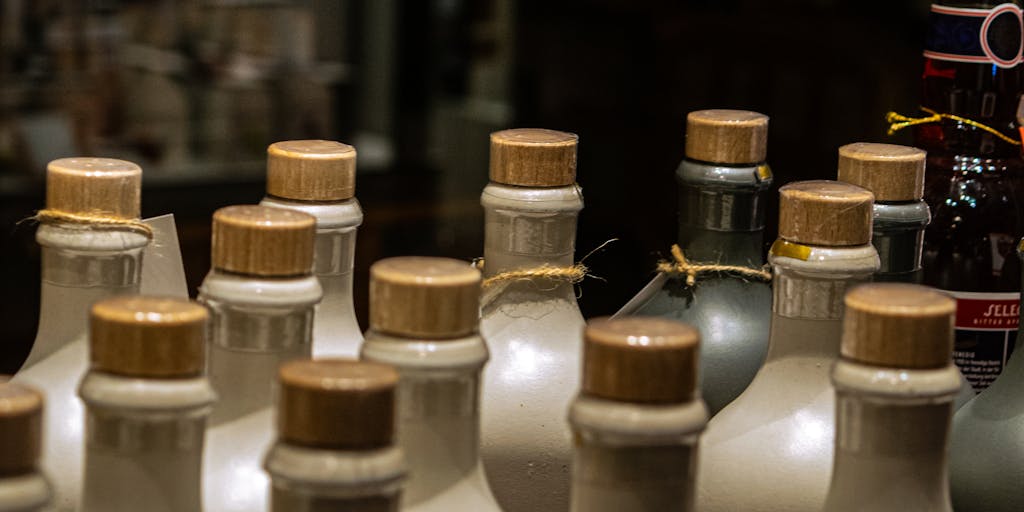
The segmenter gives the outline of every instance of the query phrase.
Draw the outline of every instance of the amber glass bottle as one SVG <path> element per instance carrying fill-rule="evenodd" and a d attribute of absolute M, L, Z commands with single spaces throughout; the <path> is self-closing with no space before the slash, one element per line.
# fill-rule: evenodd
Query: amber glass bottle
<path fill-rule="evenodd" d="M 1020 146 L 963 119 L 945 119 L 939 123 L 918 125 L 915 130 L 916 145 L 928 152 L 924 196 L 932 211 L 932 222 L 926 229 L 923 253 L 924 283 L 950 292 L 957 300 L 955 361 L 978 392 L 988 386 L 1001 371 L 1013 347 L 1018 322 L 1015 308 L 1019 301 L 1018 260 L 1012 251 L 1022 232 L 1020 193 L 1024 167 Z M 1013 4 L 994 2 L 964 2 L 948 0 L 931 8 L 922 82 L 922 107 L 941 114 L 949 114 L 980 123 L 1015 141 L 1020 139 L 1016 118 L 1022 85 L 1020 8 Z"/>

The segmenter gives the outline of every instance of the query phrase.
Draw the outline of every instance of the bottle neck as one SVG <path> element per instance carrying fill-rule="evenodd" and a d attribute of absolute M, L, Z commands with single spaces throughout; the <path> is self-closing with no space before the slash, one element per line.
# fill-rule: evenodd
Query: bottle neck
<path fill-rule="evenodd" d="M 407 507 L 434 497 L 452 488 L 461 480 L 471 478 L 479 464 L 480 420 L 480 374 L 488 356 L 486 345 L 478 335 L 452 340 L 420 340 L 400 338 L 368 330 L 361 354 L 362 359 L 394 365 L 400 374 L 397 397 L 399 425 L 398 439 L 410 468 L 410 478 L 405 488 L 404 502 Z"/>
<path fill-rule="evenodd" d="M 578 213 L 584 205 L 579 187 L 573 186 L 540 189 L 509 186 L 491 183 L 484 190 L 481 200 L 485 213 L 484 277 L 492 277 L 507 271 L 537 268 L 543 266 L 564 267 L 573 266 Z"/>
<path fill-rule="evenodd" d="M 75 340 L 84 339 L 88 324 L 89 309 L 95 301 L 121 294 L 137 294 L 139 290 L 143 252 L 149 240 L 139 233 L 115 231 L 90 231 L 53 225 L 42 225 L 37 232 L 37 241 L 42 246 L 41 293 L 39 327 L 31 352 L 23 367 L 27 368 Z"/>
<path fill-rule="evenodd" d="M 825 511 L 851 510 L 852 504 L 875 510 L 904 509 L 911 511 L 950 511 L 947 469 L 947 454 L 954 398 L 960 386 L 959 373 L 954 366 L 933 370 L 888 369 L 863 365 L 843 360 L 836 365 L 833 376 L 837 399 L 837 417 L 833 477 Z"/>
<path fill-rule="evenodd" d="M 82 505 L 83 512 L 125 512 L 143 510 L 155 503 L 162 503 L 170 510 L 199 510 L 201 506 L 200 476 L 206 421 L 215 397 L 206 377 L 179 379 L 148 379 L 128 378 L 97 372 L 88 372 L 80 387 L 80 394 L 86 406 L 84 475 Z M 135 490 L 130 493 L 110 493 L 111 488 L 129 488 Z"/>
<path fill-rule="evenodd" d="M 626 510 L 694 510 L 695 480 L 697 465 L 697 441 L 707 422 L 707 409 L 700 400 L 677 404 L 637 404 L 607 400 L 581 394 L 573 400 L 569 412 L 569 420 L 574 435 L 572 473 L 572 512 L 614 512 Z"/>
<path fill-rule="evenodd" d="M 271 448 L 265 459 L 264 467 L 271 478 L 270 512 L 320 511 L 395 512 L 399 510 L 403 485 L 407 471 L 401 450 L 395 446 L 359 451 L 317 449 L 292 444 L 279 440 Z"/>
<path fill-rule="evenodd" d="M 210 309 L 207 371 L 220 399 L 210 420 L 214 426 L 271 405 L 273 385 L 279 365 L 288 360 L 310 356 L 314 308 L 323 295 L 320 284 L 314 276 L 275 279 L 229 274 L 214 270 L 205 279 L 200 289 L 199 299 Z"/>
<path fill-rule="evenodd" d="M 872 242 L 878 252 L 880 260 L 880 268 L 875 280 L 890 281 L 919 282 L 920 276 L 924 230 L 930 220 L 929 208 L 924 201 L 903 203 L 875 203 L 874 208 L 874 217 Z"/>
<path fill-rule="evenodd" d="M 879 267 L 878 254 L 872 245 L 845 247 L 826 247 L 795 244 L 778 240 L 769 252 L 769 261 L 773 268 L 773 314 L 767 361 L 793 355 L 809 355 L 835 357 L 838 353 L 839 336 L 845 292 L 851 287 L 870 280 Z"/>

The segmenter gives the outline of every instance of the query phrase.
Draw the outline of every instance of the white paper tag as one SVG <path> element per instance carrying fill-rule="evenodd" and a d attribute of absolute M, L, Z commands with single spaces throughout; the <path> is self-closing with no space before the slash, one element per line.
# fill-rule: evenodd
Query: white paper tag
<path fill-rule="evenodd" d="M 188 291 L 178 238 L 173 213 L 142 220 L 153 229 L 154 237 L 144 251 L 140 287 L 140 294 L 188 298 Z"/>

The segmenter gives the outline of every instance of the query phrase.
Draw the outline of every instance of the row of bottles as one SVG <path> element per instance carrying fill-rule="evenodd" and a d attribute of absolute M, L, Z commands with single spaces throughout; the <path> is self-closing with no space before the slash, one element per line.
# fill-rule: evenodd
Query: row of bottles
<path fill-rule="evenodd" d="M 110 499 L 126 500 L 125 511 L 158 504 L 177 510 L 253 511 L 320 488 L 311 474 L 342 459 L 301 449 L 303 438 L 280 437 L 264 473 L 263 449 L 275 443 L 275 393 L 283 401 L 287 362 L 338 354 L 389 365 L 398 373 L 395 441 L 410 468 L 401 507 L 411 510 L 451 510 L 474 502 L 472 510 L 565 510 L 571 506 L 642 508 L 630 482 L 658 487 L 659 503 L 696 501 L 700 510 L 818 510 L 824 504 L 834 457 L 837 400 L 829 373 L 839 358 L 846 291 L 882 271 L 882 279 L 916 280 L 927 207 L 920 203 L 924 152 L 894 145 L 856 144 L 840 149 L 839 178 L 867 187 L 835 181 L 798 182 L 780 189 L 779 238 L 771 248 L 772 286 L 732 274 L 738 268 L 758 267 L 765 191 L 772 176 L 765 164 L 767 117 L 753 112 L 718 110 L 690 114 L 686 159 L 678 171 L 685 207 L 679 236 L 691 253 L 726 265 L 690 282 L 667 272 L 641 294 L 640 311 L 677 318 L 691 312 L 693 328 L 627 315 L 585 328 L 570 282 L 546 271 L 572 267 L 576 221 L 583 200 L 575 178 L 575 135 L 547 130 L 510 130 L 492 134 L 491 182 L 481 196 L 487 219 L 483 274 L 465 262 L 427 258 L 382 260 L 371 269 L 370 327 L 365 335 L 325 336 L 356 327 L 351 304 L 351 256 L 361 213 L 354 197 L 355 149 L 328 141 L 291 141 L 268 148 L 268 195 L 263 204 L 223 207 L 213 215 L 212 268 L 200 288 L 199 305 L 138 306 L 143 312 L 125 313 L 138 291 L 142 249 L 151 241 L 138 219 L 141 169 L 125 161 L 69 158 L 50 163 L 46 219 L 37 236 L 43 247 L 44 320 L 34 355 L 14 378 L 47 393 L 43 469 L 54 479 L 56 510 L 118 510 Z M 165 338 L 193 351 L 169 356 L 167 346 L 110 348 L 121 338 L 139 340 L 152 334 L 127 334 L 109 325 L 156 317 L 183 325 Z M 165 475 L 201 474 L 202 488 L 161 487 Z M 707 414 L 696 390 L 698 385 L 721 406 L 698 442 Z M 632 358 L 630 346 L 655 337 L 662 352 Z M 118 467 L 98 477 L 90 473 L 90 460 Z M 387 478 L 393 491 L 403 469 L 388 465 Z M 655 485 L 642 476 L 660 469 L 665 480 Z M 75 312 L 94 304 L 91 325 Z M 686 377 L 652 376 L 686 367 Z M 636 470 L 636 480 L 622 479 L 626 467 Z M 335 295 L 331 308 L 322 307 L 324 294 Z M 376 437 L 374 448 L 386 449 L 390 441 Z M 758 306 L 769 312 L 767 323 L 756 316 Z M 156 497 L 171 491 L 180 502 Z M 756 295 L 772 290 L 771 302 Z M 704 350 L 694 348 L 699 331 Z M 646 428 L 668 428 L 653 436 Z"/>

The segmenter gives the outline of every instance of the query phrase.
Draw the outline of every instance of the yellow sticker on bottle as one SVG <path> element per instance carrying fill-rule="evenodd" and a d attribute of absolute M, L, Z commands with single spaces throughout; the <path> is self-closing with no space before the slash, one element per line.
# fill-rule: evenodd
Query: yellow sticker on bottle
<path fill-rule="evenodd" d="M 805 261 L 809 259 L 812 248 L 808 246 L 803 245 L 778 239 L 773 244 L 770 250 L 770 255 L 778 257 L 786 257 Z"/>
<path fill-rule="evenodd" d="M 759 180 L 763 181 L 768 180 L 772 178 L 772 173 L 770 167 L 766 164 L 762 164 L 757 167 L 757 175 Z"/>

